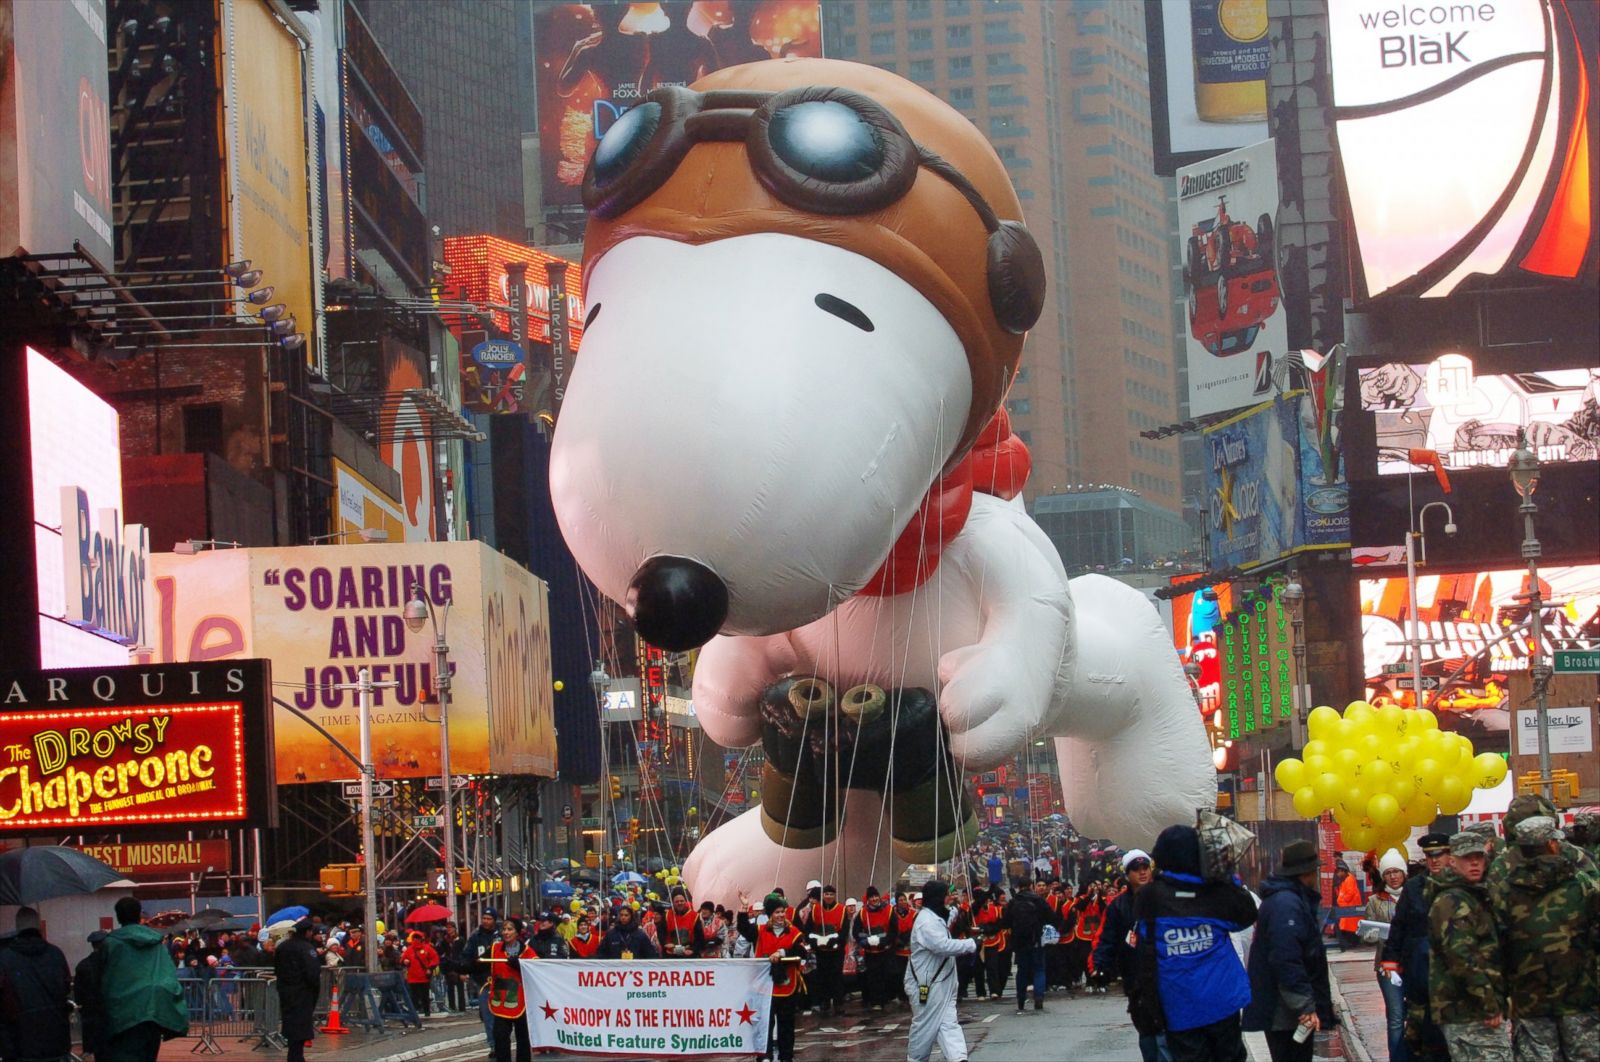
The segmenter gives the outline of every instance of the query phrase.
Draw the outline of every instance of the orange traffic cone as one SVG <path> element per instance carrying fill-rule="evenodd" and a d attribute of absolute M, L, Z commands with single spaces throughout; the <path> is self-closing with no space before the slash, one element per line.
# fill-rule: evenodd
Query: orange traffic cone
<path fill-rule="evenodd" d="M 331 1006 L 327 1021 L 321 1032 L 328 1034 L 344 1034 L 350 1031 L 343 1026 L 340 1013 L 339 988 L 335 983 L 331 988 Z"/>

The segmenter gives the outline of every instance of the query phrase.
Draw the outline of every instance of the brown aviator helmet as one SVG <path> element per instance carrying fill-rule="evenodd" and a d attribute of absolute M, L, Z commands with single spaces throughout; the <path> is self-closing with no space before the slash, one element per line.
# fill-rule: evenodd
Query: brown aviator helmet
<path fill-rule="evenodd" d="M 588 164 L 582 192 L 591 217 L 586 233 L 584 276 L 610 248 L 631 237 L 650 236 L 697 243 L 757 233 L 787 234 L 852 250 L 902 277 L 938 309 L 961 339 L 971 369 L 973 401 L 951 464 L 965 454 L 996 410 L 1016 370 L 1025 331 L 1038 319 L 1045 298 L 1044 264 L 1037 245 L 1020 220 L 1020 204 L 1000 159 L 968 119 L 918 85 L 876 68 L 856 63 L 794 57 L 725 68 L 687 87 L 659 87 L 611 125 Z"/>

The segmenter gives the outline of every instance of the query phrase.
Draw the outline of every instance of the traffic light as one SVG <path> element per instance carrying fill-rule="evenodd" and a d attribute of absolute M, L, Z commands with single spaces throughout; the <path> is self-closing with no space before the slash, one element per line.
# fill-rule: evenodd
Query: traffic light
<path fill-rule="evenodd" d="M 332 896 L 345 896 L 359 894 L 363 891 L 363 866 L 359 864 L 331 864 L 320 869 L 319 878 L 320 889 L 324 894 Z"/>
<path fill-rule="evenodd" d="M 628 836 L 630 844 L 636 842 L 638 838 L 640 826 L 638 817 L 634 817 L 629 820 Z"/>
<path fill-rule="evenodd" d="M 611 797 L 613 801 L 620 799 L 622 795 L 621 782 L 620 777 L 616 775 L 610 775 Z"/>

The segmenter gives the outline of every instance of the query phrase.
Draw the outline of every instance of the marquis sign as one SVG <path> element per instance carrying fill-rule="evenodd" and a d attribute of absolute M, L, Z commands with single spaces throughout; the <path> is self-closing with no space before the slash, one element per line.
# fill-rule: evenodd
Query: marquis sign
<path fill-rule="evenodd" d="M 0 674 L 0 833 L 68 830 L 75 833 L 191 825 L 270 826 L 275 824 L 270 703 L 270 665 L 263 659 L 183 665 L 76 669 Z"/>

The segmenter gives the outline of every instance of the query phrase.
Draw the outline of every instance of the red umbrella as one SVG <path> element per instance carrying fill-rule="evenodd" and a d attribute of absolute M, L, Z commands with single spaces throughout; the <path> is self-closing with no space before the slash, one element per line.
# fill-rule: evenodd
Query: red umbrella
<path fill-rule="evenodd" d="M 416 925 L 426 923 L 446 921 L 452 917 L 450 910 L 441 905 L 429 903 L 419 907 L 410 913 L 405 920 L 408 925 Z"/>

